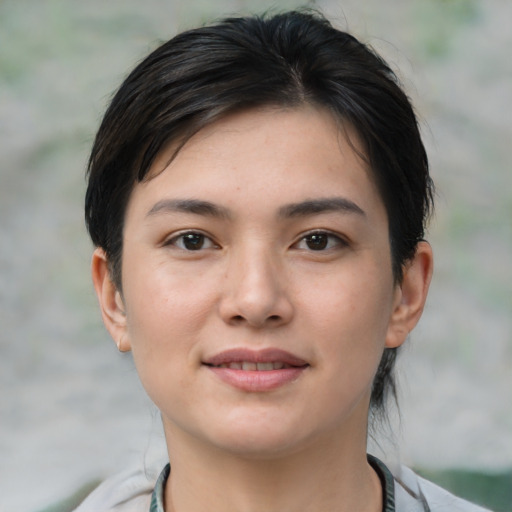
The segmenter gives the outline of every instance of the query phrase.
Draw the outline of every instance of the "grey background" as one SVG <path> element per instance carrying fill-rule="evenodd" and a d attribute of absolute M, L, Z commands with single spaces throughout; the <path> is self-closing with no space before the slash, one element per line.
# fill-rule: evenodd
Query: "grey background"
<path fill-rule="evenodd" d="M 130 356 L 121 356 L 102 327 L 89 277 L 90 245 L 83 226 L 84 167 L 93 136 L 110 95 L 129 69 L 158 43 L 183 29 L 224 14 L 265 10 L 272 2 L 240 1 L 88 0 L 0 0 L 0 512 L 31 512 L 69 494 L 89 480 L 105 476 L 127 465 L 151 461 L 162 445 L 158 414 L 142 392 Z M 507 0 L 404 0 L 328 1 L 315 2 L 340 28 L 347 28 L 379 50 L 398 71 L 417 108 L 438 189 L 437 212 L 428 235 L 436 255 L 435 277 L 424 317 L 400 359 L 402 421 L 392 423 L 395 444 L 382 439 L 388 458 L 427 468 L 471 468 L 495 472 L 512 466 L 512 152 L 512 29 L 512 3 Z M 279 8 L 298 6 L 300 2 L 280 1 Z"/>

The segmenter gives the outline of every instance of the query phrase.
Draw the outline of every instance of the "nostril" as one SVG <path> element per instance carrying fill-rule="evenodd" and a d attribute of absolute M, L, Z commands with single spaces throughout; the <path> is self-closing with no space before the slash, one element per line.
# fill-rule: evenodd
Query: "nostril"
<path fill-rule="evenodd" d="M 267 322 L 271 324 L 276 324 L 282 321 L 282 317 L 279 315 L 271 315 L 261 322 L 263 325 L 266 321 Z M 233 315 L 230 321 L 234 324 L 239 324 L 244 323 L 249 320 L 243 315 Z M 250 325 L 254 322 L 249 321 Z"/>

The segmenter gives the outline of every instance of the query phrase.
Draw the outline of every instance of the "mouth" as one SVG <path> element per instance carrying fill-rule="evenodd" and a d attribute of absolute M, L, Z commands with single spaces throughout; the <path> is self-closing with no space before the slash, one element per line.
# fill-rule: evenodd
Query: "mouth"
<path fill-rule="evenodd" d="M 223 363 L 219 365 L 208 365 L 217 368 L 227 368 L 235 370 L 252 371 L 266 371 L 279 370 L 288 368 L 292 368 L 296 367 L 281 361 L 259 362 L 257 363 L 249 361 L 237 361 L 235 362 Z"/>
<path fill-rule="evenodd" d="M 280 349 L 270 348 L 259 350 L 254 350 L 242 348 L 236 348 L 221 352 L 203 361 L 205 365 L 218 368 L 227 368 L 235 370 L 254 371 L 270 371 L 309 366 L 308 362 L 289 352 Z"/>
<path fill-rule="evenodd" d="M 246 349 L 232 349 L 220 353 L 206 359 L 203 363 L 212 373 L 223 382 L 245 392 L 266 392 L 281 387 L 298 379 L 310 365 L 308 362 L 288 352 L 277 349 L 266 349 L 257 351 Z"/>

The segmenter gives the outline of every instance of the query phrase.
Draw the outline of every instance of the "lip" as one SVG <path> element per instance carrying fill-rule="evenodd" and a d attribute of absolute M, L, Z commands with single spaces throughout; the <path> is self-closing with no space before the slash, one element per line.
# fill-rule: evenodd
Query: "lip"
<path fill-rule="evenodd" d="M 203 363 L 210 366 L 217 366 L 234 362 L 250 362 L 255 363 L 278 362 L 282 362 L 290 366 L 299 367 L 308 365 L 307 361 L 304 360 L 295 355 L 283 350 L 275 348 L 270 348 L 259 350 L 252 350 L 244 348 L 235 348 L 226 350 L 204 360 Z"/>
<path fill-rule="evenodd" d="M 298 379 L 309 366 L 307 362 L 299 357 L 280 349 L 270 348 L 256 351 L 242 348 L 237 348 L 224 351 L 206 359 L 203 363 L 205 367 L 221 380 L 229 385 L 246 392 L 262 392 L 274 390 Z M 243 363 L 281 363 L 286 366 L 282 368 L 269 370 L 246 370 L 229 368 L 221 365 L 227 365 L 231 363 Z"/>

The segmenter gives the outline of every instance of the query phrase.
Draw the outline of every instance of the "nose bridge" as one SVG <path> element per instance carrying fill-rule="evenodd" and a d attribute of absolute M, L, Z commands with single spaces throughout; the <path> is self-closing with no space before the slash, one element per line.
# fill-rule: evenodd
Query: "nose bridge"
<path fill-rule="evenodd" d="M 292 311 L 291 305 L 286 294 L 286 289 L 282 265 L 279 259 L 279 254 L 267 243 L 263 240 L 254 240 L 239 247 L 230 256 L 226 279 L 228 284 L 224 300 L 226 318 L 230 321 L 244 321 L 253 326 L 261 326 L 267 322 L 280 323 L 288 321 Z"/>

